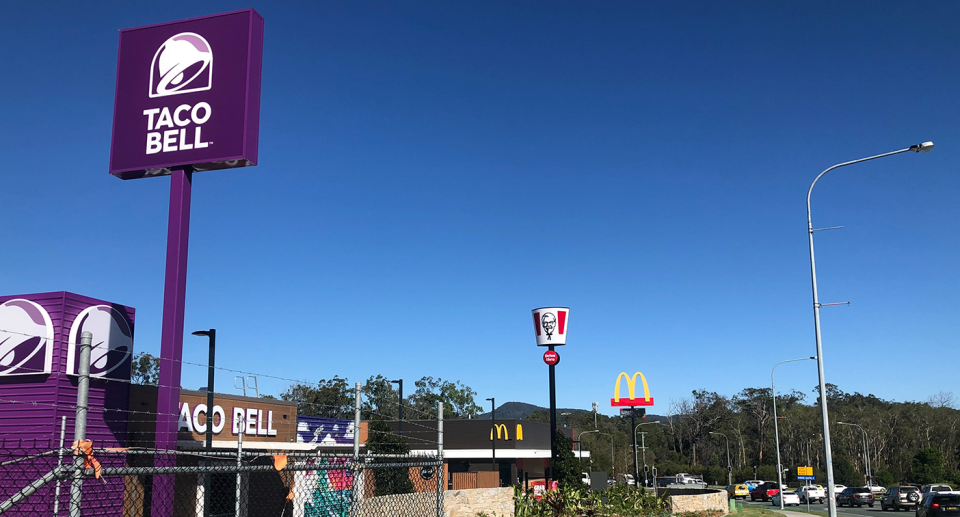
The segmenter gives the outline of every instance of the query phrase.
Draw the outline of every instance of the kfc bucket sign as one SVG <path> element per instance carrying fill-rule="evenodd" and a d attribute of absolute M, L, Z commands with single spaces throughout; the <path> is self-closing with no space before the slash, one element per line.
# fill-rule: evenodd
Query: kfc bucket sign
<path fill-rule="evenodd" d="M 551 307 L 547 308 L 541 308 L 532 310 L 537 343 L 538 346 L 557 346 L 566 344 L 567 330 L 569 319 L 569 308 L 563 307 Z"/>
<path fill-rule="evenodd" d="M 239 11 L 120 31 L 113 131 L 109 172 L 123 179 L 128 179 L 169 174 L 172 168 L 191 167 L 196 171 L 257 165 L 263 19 L 255 10 Z"/>

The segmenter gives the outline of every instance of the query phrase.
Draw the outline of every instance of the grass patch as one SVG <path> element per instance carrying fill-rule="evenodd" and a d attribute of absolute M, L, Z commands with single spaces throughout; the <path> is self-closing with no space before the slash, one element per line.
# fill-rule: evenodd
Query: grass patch
<path fill-rule="evenodd" d="M 730 514 L 734 516 L 757 517 L 783 517 L 783 514 L 778 513 L 763 507 L 743 505 L 741 513 Z"/>

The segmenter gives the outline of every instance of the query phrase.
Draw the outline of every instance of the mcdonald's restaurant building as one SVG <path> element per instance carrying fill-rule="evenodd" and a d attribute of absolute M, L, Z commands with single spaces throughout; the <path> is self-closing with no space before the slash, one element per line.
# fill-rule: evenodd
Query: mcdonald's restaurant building
<path fill-rule="evenodd" d="M 525 420 L 497 419 L 495 429 L 489 419 L 471 419 L 467 420 L 444 420 L 443 453 L 449 489 L 480 488 L 503 486 L 544 479 L 551 455 L 549 424 Z M 436 453 L 437 422 L 430 420 L 404 421 L 403 434 L 412 452 Z M 589 461 L 590 452 L 573 450 L 575 455 L 582 455 L 583 461 Z M 573 429 L 563 428 L 563 432 L 573 440 L 578 439 Z M 493 471 L 494 445 L 497 465 L 497 474 L 490 476 Z M 399 431 L 398 421 L 387 422 L 395 432 Z"/>

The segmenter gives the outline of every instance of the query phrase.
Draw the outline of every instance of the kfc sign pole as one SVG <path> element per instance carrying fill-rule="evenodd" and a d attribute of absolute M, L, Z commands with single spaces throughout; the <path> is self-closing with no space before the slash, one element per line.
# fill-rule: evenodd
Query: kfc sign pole
<path fill-rule="evenodd" d="M 566 344 L 567 331 L 569 319 L 569 308 L 563 307 L 546 307 L 532 310 L 536 336 L 537 346 L 547 346 L 548 350 L 544 355 L 544 361 L 549 367 L 550 424 L 551 463 L 549 473 L 549 480 L 557 480 L 553 467 L 557 455 L 556 440 L 556 432 L 557 426 L 556 409 L 555 370 L 556 365 L 559 361 L 559 355 L 554 351 L 554 347 Z"/>
<path fill-rule="evenodd" d="M 257 164 L 258 150 L 263 18 L 253 9 L 237 11 L 124 30 L 120 34 L 109 173 L 124 180 L 160 176 L 171 176 L 162 325 L 156 436 L 156 449 L 175 449 L 182 352 L 192 176 L 194 172 L 252 166 Z M 155 480 L 153 514 L 164 517 L 172 513 L 173 476 L 158 476 Z"/>

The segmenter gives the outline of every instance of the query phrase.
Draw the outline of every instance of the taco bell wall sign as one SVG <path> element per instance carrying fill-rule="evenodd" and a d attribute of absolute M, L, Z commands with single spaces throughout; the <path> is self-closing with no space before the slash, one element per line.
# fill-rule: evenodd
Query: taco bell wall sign
<path fill-rule="evenodd" d="M 112 143 L 109 172 L 123 180 L 169 174 L 171 169 L 188 166 L 198 171 L 257 165 L 263 19 L 254 9 L 240 11 L 124 30 L 120 32 Z"/>
<path fill-rule="evenodd" d="M 569 321 L 569 308 L 563 307 L 546 307 L 532 310 L 537 343 L 538 346 L 558 346 L 566 344 L 567 332 Z"/>

